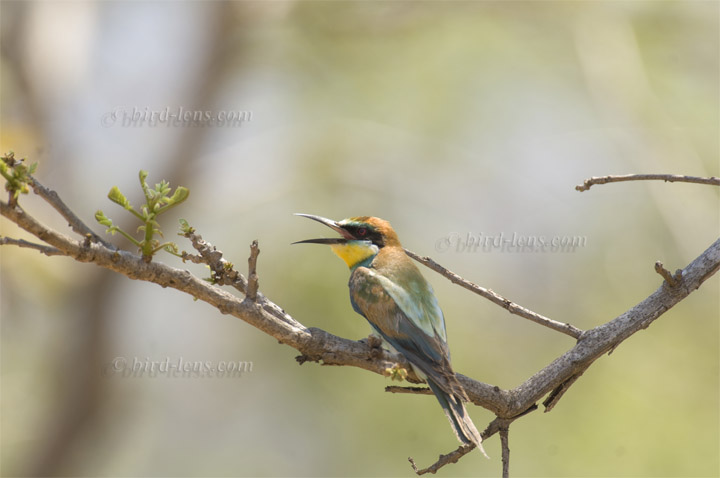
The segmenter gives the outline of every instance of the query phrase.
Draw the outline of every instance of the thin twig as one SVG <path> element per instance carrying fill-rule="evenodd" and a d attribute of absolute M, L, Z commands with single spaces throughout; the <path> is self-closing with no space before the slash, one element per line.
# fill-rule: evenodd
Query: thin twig
<path fill-rule="evenodd" d="M 646 180 L 661 180 L 667 182 L 683 182 L 719 186 L 720 186 L 720 178 L 716 177 L 698 177 L 682 175 L 662 174 L 630 174 L 626 175 L 611 175 L 599 177 L 592 177 L 585 180 L 583 184 L 575 187 L 576 190 L 581 192 L 589 190 L 591 186 L 610 183 L 627 181 Z"/>
<path fill-rule="evenodd" d="M 200 256 L 195 255 L 184 252 L 181 258 L 196 263 L 202 263 L 208 265 L 212 272 L 214 283 L 218 285 L 230 285 L 245 295 L 248 287 L 248 282 L 243 275 L 236 271 L 232 263 L 227 261 L 223 257 L 223 253 L 216 248 L 211 244 L 203 239 L 201 235 L 193 231 L 184 235 L 190 240 L 193 246 L 200 254 Z M 267 300 L 260 291 L 256 292 L 257 302 L 261 303 L 263 309 L 275 319 L 282 321 L 286 325 L 295 328 L 304 327 L 287 313 L 280 307 L 271 301 Z"/>
<path fill-rule="evenodd" d="M 367 344 L 338 337 L 319 329 L 305 327 L 271 301 L 265 299 L 262 308 L 251 307 L 238 298 L 194 276 L 187 271 L 173 268 L 160 263 L 145 264 L 140 257 L 125 251 L 110 250 L 94 243 L 88 247 L 44 226 L 19 208 L 11 208 L 7 203 L 0 201 L 0 213 L 23 229 L 81 262 L 91 262 L 135 279 L 139 279 L 178 289 L 212 305 L 222 312 L 234 315 L 275 338 L 282 343 L 292 346 L 313 361 L 321 361 L 327 364 L 353 366 L 384 375 L 387 369 L 397 365 L 410 367 L 401 355 L 384 352 L 381 358 L 371 358 L 372 349 Z M 574 347 L 512 390 L 507 390 L 458 374 L 456 375 L 472 402 L 489 410 L 499 416 L 513 416 L 525 410 L 559 385 L 636 332 L 648 327 L 651 323 L 695 290 L 720 269 L 720 239 L 714 243 L 683 270 L 684 287 L 671 290 L 663 286 L 631 309 L 609 322 L 586 332 Z"/>
<path fill-rule="evenodd" d="M 464 279 L 458 275 L 437 263 L 432 258 L 420 256 L 406 249 L 405 250 L 406 254 L 415 260 L 426 266 L 456 284 L 487 299 L 496 304 L 506 309 L 510 313 L 527 319 L 544 326 L 578 339 L 582 336 L 583 331 L 567 323 L 562 323 L 548 318 L 527 309 L 506 299 L 493 291 L 482 287 Z"/>
<path fill-rule="evenodd" d="M 499 432 L 501 444 L 502 452 L 501 451 L 502 459 L 502 478 L 509 478 L 509 462 L 510 458 L 509 441 L 509 425 L 501 427 Z"/>
<path fill-rule="evenodd" d="M 194 254 L 191 254 L 185 251 L 182 251 L 181 255 L 181 259 L 184 261 L 189 261 L 196 264 L 206 264 L 206 263 L 202 256 Z"/>
<path fill-rule="evenodd" d="M 392 386 L 386 386 L 385 391 L 390 393 L 413 394 L 428 395 L 432 395 L 433 393 L 430 388 L 426 387 L 414 387 Z"/>
<path fill-rule="evenodd" d="M 418 469 L 413 459 L 409 458 L 412 467 L 417 475 L 422 475 L 428 473 L 435 473 L 441 468 L 451 463 L 455 463 L 462 457 L 474 449 L 475 445 L 463 445 L 446 455 L 440 455 L 438 461 L 431 465 L 423 469 Z M 484 442 L 495 434 L 500 432 L 504 429 L 508 429 L 510 424 L 517 419 L 522 417 L 534 411 L 539 407 L 534 404 L 516 416 L 509 418 L 505 418 L 497 417 L 489 423 L 485 430 L 481 433 L 481 437 Z"/>
<path fill-rule="evenodd" d="M 247 293 L 246 297 L 253 302 L 257 301 L 257 294 L 259 285 L 258 282 L 258 276 L 256 271 L 257 263 L 257 259 L 260 251 L 259 249 L 257 240 L 253 240 L 250 247 L 250 255 L 248 259 L 248 278 Z"/>
<path fill-rule="evenodd" d="M 99 243 L 109 249 L 116 249 L 113 245 L 102 238 L 91 229 L 66 205 L 55 191 L 48 188 L 41 184 L 36 178 L 29 176 L 31 185 L 35 194 L 41 197 L 57 211 L 66 220 L 73 231 L 80 235 L 85 237 L 90 236 L 93 242 Z"/>
<path fill-rule="evenodd" d="M 569 389 L 583 374 L 591 364 L 591 363 L 584 368 L 576 373 L 553 389 L 543 402 L 543 406 L 545 407 L 545 413 L 550 412 Z"/>
<path fill-rule="evenodd" d="M 655 271 L 663 277 L 670 287 L 677 287 L 681 283 L 682 279 L 682 270 L 677 270 L 674 276 L 669 270 L 665 269 L 663 264 L 660 260 L 655 263 Z"/>
<path fill-rule="evenodd" d="M 26 231 L 79 262 L 90 262 L 134 279 L 143 280 L 179 290 L 210 304 L 223 313 L 230 314 L 243 320 L 279 341 L 300 351 L 305 359 L 332 365 L 353 366 L 384 375 L 389 367 L 403 367 L 412 370 L 406 359 L 398 354 L 384 351 L 380 354 L 366 343 L 342 338 L 316 328 L 307 328 L 286 313 L 277 305 L 265 299 L 261 308 L 193 275 L 186 271 L 155 262 L 146 263 L 137 255 L 107 247 L 91 240 L 77 241 L 45 226 L 21 209 L 0 200 L 0 213 Z M 664 285 L 632 308 L 605 324 L 581 333 L 578 342 L 574 347 L 512 390 L 506 390 L 457 374 L 457 378 L 473 403 L 492 411 L 498 416 L 482 434 L 484 439 L 498 431 L 500 426 L 506 424 L 533 409 L 537 401 L 564 383 L 566 389 L 572 378 L 599 358 L 638 331 L 646 328 L 654 321 L 695 290 L 720 269 L 720 238 L 711 245 L 682 271 L 682 286 L 672 290 Z M 446 272 L 444 276 L 470 290 L 478 289 L 490 293 L 511 310 L 510 306 L 519 307 L 489 291 L 478 287 L 425 258 L 426 265 L 431 264 Z M 453 463 L 470 450 L 458 450 L 442 458 L 448 463 Z M 409 374 L 408 380 L 418 383 L 418 378 Z M 222 266 L 222 255 L 213 255 Z"/>
<path fill-rule="evenodd" d="M 212 280 L 219 285 L 229 285 L 246 295 L 247 287 L 247 281 L 244 276 L 235 270 L 232 263 L 226 261 L 223 257 L 223 253 L 210 243 L 204 240 L 201 235 L 192 231 L 185 234 L 199 254 L 199 256 L 183 252 L 182 258 L 198 264 L 203 263 L 210 267 L 212 274 Z"/>
<path fill-rule="evenodd" d="M 0 245 L 14 245 L 23 248 L 28 248 L 36 250 L 48 256 L 66 255 L 63 252 L 56 248 L 31 242 L 21 239 L 16 239 L 4 236 L 0 236 Z"/>
<path fill-rule="evenodd" d="M 471 451 L 476 448 L 474 444 L 469 445 L 462 445 L 455 450 L 445 455 L 440 455 L 438 461 L 426 468 L 422 469 L 418 469 L 417 465 L 412 457 L 407 458 L 415 473 L 419 476 L 429 473 L 435 474 L 439 469 L 449 464 L 457 463 L 458 460 Z"/>

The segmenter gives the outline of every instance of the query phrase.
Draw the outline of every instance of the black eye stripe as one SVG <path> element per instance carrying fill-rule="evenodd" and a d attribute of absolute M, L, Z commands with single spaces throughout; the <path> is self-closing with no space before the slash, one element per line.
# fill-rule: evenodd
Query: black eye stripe
<path fill-rule="evenodd" d="M 360 238 L 371 241 L 374 244 L 380 247 L 384 247 L 384 242 L 382 236 L 375 228 L 362 225 L 350 225 L 345 227 L 346 230 L 356 238 L 360 239 Z"/>

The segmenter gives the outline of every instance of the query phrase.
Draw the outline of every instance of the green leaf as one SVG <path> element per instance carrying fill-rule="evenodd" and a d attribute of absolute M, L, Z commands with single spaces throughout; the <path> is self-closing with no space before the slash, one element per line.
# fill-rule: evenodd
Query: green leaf
<path fill-rule="evenodd" d="M 112 201 L 126 209 L 128 209 L 131 207 L 127 198 L 122 194 L 117 186 L 113 186 L 108 194 L 108 198 Z"/>
<path fill-rule="evenodd" d="M 109 227 L 113 227 L 113 223 L 111 219 L 110 219 L 106 216 L 104 214 L 101 210 L 98 210 L 95 214 L 95 218 L 99 224 Z"/>
<path fill-rule="evenodd" d="M 163 180 L 156 184 L 152 190 L 147 184 L 148 172 L 140 169 L 138 176 L 145 198 L 145 203 L 140 208 L 140 212 L 133 208 L 129 201 L 115 185 L 108 194 L 108 198 L 115 203 L 123 207 L 135 216 L 140 222 L 136 232 L 143 234 L 143 240 L 139 241 L 118 227 L 113 225 L 112 221 L 99 210 L 96 214 L 96 220 L 107 227 L 110 234 L 120 233 L 135 245 L 139 247 L 144 258 L 149 262 L 155 253 L 162 249 L 172 254 L 179 256 L 177 246 L 172 243 L 161 244 L 155 237 L 164 237 L 156 218 L 161 213 L 187 199 L 189 192 L 187 188 L 178 187 L 170 197 L 171 188 L 169 182 Z M 181 220 L 182 231 L 193 231 L 185 220 Z M 8 169 L 3 167 L 3 172 Z M 30 168 L 34 170 L 34 165 Z M 16 193 L 19 189 L 15 188 Z"/>
<path fill-rule="evenodd" d="M 161 182 L 155 185 L 155 190 L 157 194 L 163 197 L 167 195 L 170 191 L 171 190 L 170 186 L 168 182 L 164 180 L 161 181 Z"/>
<path fill-rule="evenodd" d="M 29 167 L 23 163 L 24 159 L 15 159 L 13 151 L 0 158 L 0 174 L 6 181 L 5 190 L 11 193 L 12 200 L 16 201 L 20 194 L 27 194 L 30 190 L 29 184 L 32 180 L 31 174 L 37 169 L 37 162 Z"/>
<path fill-rule="evenodd" d="M 172 197 L 166 199 L 167 204 L 158 210 L 156 214 L 160 214 L 165 212 L 169 209 L 180 204 L 186 200 L 189 196 L 189 190 L 186 188 L 181 186 L 177 188 Z"/>
<path fill-rule="evenodd" d="M 181 232 L 177 235 L 188 236 L 196 231 L 195 230 L 195 229 L 189 225 L 189 224 L 186 220 L 181 218 L 180 220 L 179 218 Z"/>
<path fill-rule="evenodd" d="M 175 191 L 173 195 L 169 198 L 170 200 L 170 204 L 179 204 L 184 201 L 189 197 L 189 191 L 186 187 L 179 186 Z"/>
<path fill-rule="evenodd" d="M 152 197 L 151 192 L 148 186 L 146 180 L 148 175 L 148 171 L 140 170 L 139 175 L 140 184 L 147 202 L 149 203 L 152 201 Z"/>

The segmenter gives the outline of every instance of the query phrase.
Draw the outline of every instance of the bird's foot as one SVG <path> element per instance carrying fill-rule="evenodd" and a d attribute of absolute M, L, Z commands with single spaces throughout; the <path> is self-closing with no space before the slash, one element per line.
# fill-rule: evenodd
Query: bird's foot
<path fill-rule="evenodd" d="M 405 381 L 408 375 L 408 370 L 396 363 L 392 368 L 387 368 L 385 371 L 385 375 L 389 377 L 394 381 Z"/>
<path fill-rule="evenodd" d="M 370 334 L 365 340 L 368 346 L 371 348 L 370 353 L 370 359 L 377 359 L 381 357 L 383 352 L 382 345 L 383 343 L 381 338 L 374 334 Z"/>
<path fill-rule="evenodd" d="M 382 345 L 382 338 L 377 335 L 373 334 L 370 334 L 367 338 L 366 340 L 368 345 L 373 348 L 380 348 Z"/>

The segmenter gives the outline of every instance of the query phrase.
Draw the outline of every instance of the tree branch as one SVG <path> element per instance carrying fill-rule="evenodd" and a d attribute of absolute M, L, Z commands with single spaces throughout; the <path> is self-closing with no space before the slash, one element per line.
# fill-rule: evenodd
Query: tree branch
<path fill-rule="evenodd" d="M 674 276 L 666 269 L 661 261 L 657 261 L 655 264 L 655 271 L 662 276 L 670 287 L 677 287 L 678 283 L 681 278 L 682 270 L 677 270 Z"/>
<path fill-rule="evenodd" d="M 475 445 L 461 445 L 459 448 L 445 455 L 440 455 L 438 461 L 430 466 L 423 469 L 418 469 L 416 464 L 412 457 L 408 458 L 414 471 L 418 476 L 428 473 L 434 474 L 441 468 L 449 464 L 455 463 L 466 454 L 475 449 Z M 481 434 L 482 440 L 485 441 L 496 433 L 500 433 L 502 439 L 503 430 L 507 431 L 512 422 L 536 410 L 538 406 L 534 405 L 523 412 L 511 418 L 502 418 L 498 417 L 492 421 Z M 508 476 L 505 474 L 506 468 L 505 462 L 509 465 L 509 448 L 503 447 L 503 476 Z M 507 452 L 507 462 L 505 458 Z M 505 438 L 507 441 L 507 432 Z"/>
<path fill-rule="evenodd" d="M 145 263 L 141 257 L 125 251 L 110 250 L 100 244 L 75 241 L 64 235 L 46 228 L 19 208 L 14 208 L 0 201 L 0 213 L 30 233 L 78 261 L 91 262 L 134 279 L 143 280 L 183 291 L 214 306 L 223 313 L 235 316 L 301 352 L 307 360 L 333 365 L 353 366 L 384 375 L 386 370 L 397 364 L 411 371 L 410 366 L 402 356 L 385 351 L 377 358 L 372 358 L 373 348 L 364 343 L 343 339 L 316 328 L 306 328 L 275 304 L 264 298 L 256 303 L 244 301 L 225 291 L 194 276 L 187 271 L 173 268 L 157 262 Z M 514 389 L 506 390 L 457 374 L 458 379 L 466 390 L 471 401 L 491 411 L 500 417 L 511 417 L 521 412 L 637 331 L 647 327 L 654 320 L 696 289 L 720 268 L 720 241 L 717 241 L 683 271 L 680 284 L 674 288 L 662 287 L 645 300 L 610 322 L 585 332 L 574 347 Z M 409 379 L 418 382 L 418 378 L 410 372 Z"/>
<path fill-rule="evenodd" d="M 714 177 L 707 178 L 705 177 L 697 177 L 681 175 L 661 174 L 630 174 L 628 175 L 611 175 L 599 177 L 592 177 L 585 180 L 583 184 L 575 187 L 576 190 L 581 192 L 589 190 L 594 185 L 605 184 L 610 183 L 627 181 L 648 180 L 661 180 L 667 182 L 684 182 L 709 185 L 720 186 L 720 178 Z"/>
<path fill-rule="evenodd" d="M 183 258 L 210 265 L 217 284 L 208 283 L 185 270 L 177 269 L 158 262 L 145 262 L 142 257 L 92 239 L 92 232 L 88 232 L 83 240 L 76 240 L 44 226 L 18 206 L 0 201 L 0 214 L 50 246 L 31 246 L 42 252 L 49 251 L 106 268 L 136 280 L 142 280 L 182 291 L 248 323 L 301 353 L 300 362 L 313 361 L 328 365 L 352 366 L 383 375 L 394 366 L 407 368 L 409 382 L 421 383 L 403 356 L 373 346 L 369 341 L 354 341 L 335 336 L 318 328 L 307 328 L 259 292 L 253 301 L 248 280 L 234 270 L 231 264 L 222 258 L 222 254 L 192 231 L 186 233 L 199 255 L 184 254 Z M 576 345 L 517 387 L 507 391 L 457 373 L 458 379 L 472 402 L 493 412 L 497 417 L 482 434 L 484 438 L 493 434 L 520 416 L 536 408 L 536 402 L 547 394 L 546 411 L 550 410 L 573 383 L 597 358 L 612 350 L 637 331 L 646 328 L 661 315 L 686 297 L 720 269 L 720 240 L 718 240 L 674 277 L 675 285 L 664 282 L 655 292 L 632 308 L 604 325 L 584 332 L 568 324 L 559 323 L 523 308 L 490 291 L 465 280 L 428 258 L 421 258 L 408 251 L 409 255 L 449 279 L 505 308 L 510 312 L 564 333 L 577 339 Z M 460 447 L 426 470 L 436 470 L 448 463 L 454 463 L 470 450 Z M 219 284 L 229 284 L 247 295 L 242 299 L 220 288 Z M 256 249 L 251 249 L 250 276 L 255 272 Z M 56 195 L 44 195 L 44 199 L 52 204 L 63 204 Z M 75 232 L 84 230 L 81 222 L 68 219 Z M 66 219 L 75 217 L 55 207 Z M 425 393 L 411 389 L 409 393 Z"/>
<path fill-rule="evenodd" d="M 386 386 L 384 391 L 391 393 L 410 394 L 433 395 L 433 393 L 430 388 L 426 387 L 414 387 L 392 386 Z"/>
<path fill-rule="evenodd" d="M 502 469 L 502 478 L 509 478 L 509 462 L 510 458 L 509 441 L 509 425 L 501 428 L 499 432 L 501 441 Z"/>
<path fill-rule="evenodd" d="M 55 191 L 45 187 L 35 178 L 31 176 L 30 184 L 37 195 L 41 197 L 57 211 L 61 216 L 67 220 L 68 224 L 74 232 L 84 237 L 90 237 L 92 241 L 97 242 L 109 249 L 116 249 L 113 245 L 106 241 L 89 228 L 62 200 Z"/>
<path fill-rule="evenodd" d="M 257 266 L 257 259 L 260 251 L 259 249 L 257 240 L 253 240 L 250 247 L 251 252 L 248 261 L 248 280 L 247 295 L 248 299 L 255 301 L 257 300 L 258 286 L 259 288 L 258 277 L 256 270 Z"/>
<path fill-rule="evenodd" d="M 474 444 L 472 445 L 462 445 L 455 450 L 445 455 L 440 455 L 438 461 L 429 467 L 422 469 L 418 469 L 417 465 L 412 457 L 407 458 L 414 472 L 419 476 L 429 473 L 435 474 L 439 469 L 447 465 L 456 463 L 461 458 L 476 448 Z M 483 441 L 485 438 L 483 435 Z"/>
<path fill-rule="evenodd" d="M 36 250 L 48 256 L 65 255 L 62 251 L 53 247 L 38 244 L 21 239 L 16 239 L 4 236 L 0 236 L 0 245 L 14 245 L 23 248 L 28 248 Z"/>
<path fill-rule="evenodd" d="M 489 289 L 484 288 L 464 279 L 458 275 L 447 269 L 428 257 L 423 257 L 405 249 L 407 255 L 446 278 L 452 282 L 470 291 L 479 295 L 504 308 L 510 313 L 527 319 L 539 324 L 570 336 L 578 340 L 583 333 L 583 331 L 567 323 L 558 322 L 531 311 L 506 299 Z"/>
<path fill-rule="evenodd" d="M 553 389 L 543 402 L 543 405 L 546 413 L 552 410 L 562 397 L 569 389 L 583 374 L 591 364 L 587 364 L 584 368 L 576 373 Z"/>
<path fill-rule="evenodd" d="M 227 261 L 223 258 L 223 254 L 193 230 L 184 234 L 191 242 L 193 246 L 200 255 L 194 255 L 183 251 L 181 256 L 184 261 L 189 260 L 194 263 L 199 264 L 206 264 L 211 270 L 211 280 L 218 285 L 230 285 L 240 292 L 245 294 L 247 290 L 247 279 L 241 274 L 234 270 L 233 264 Z"/>

